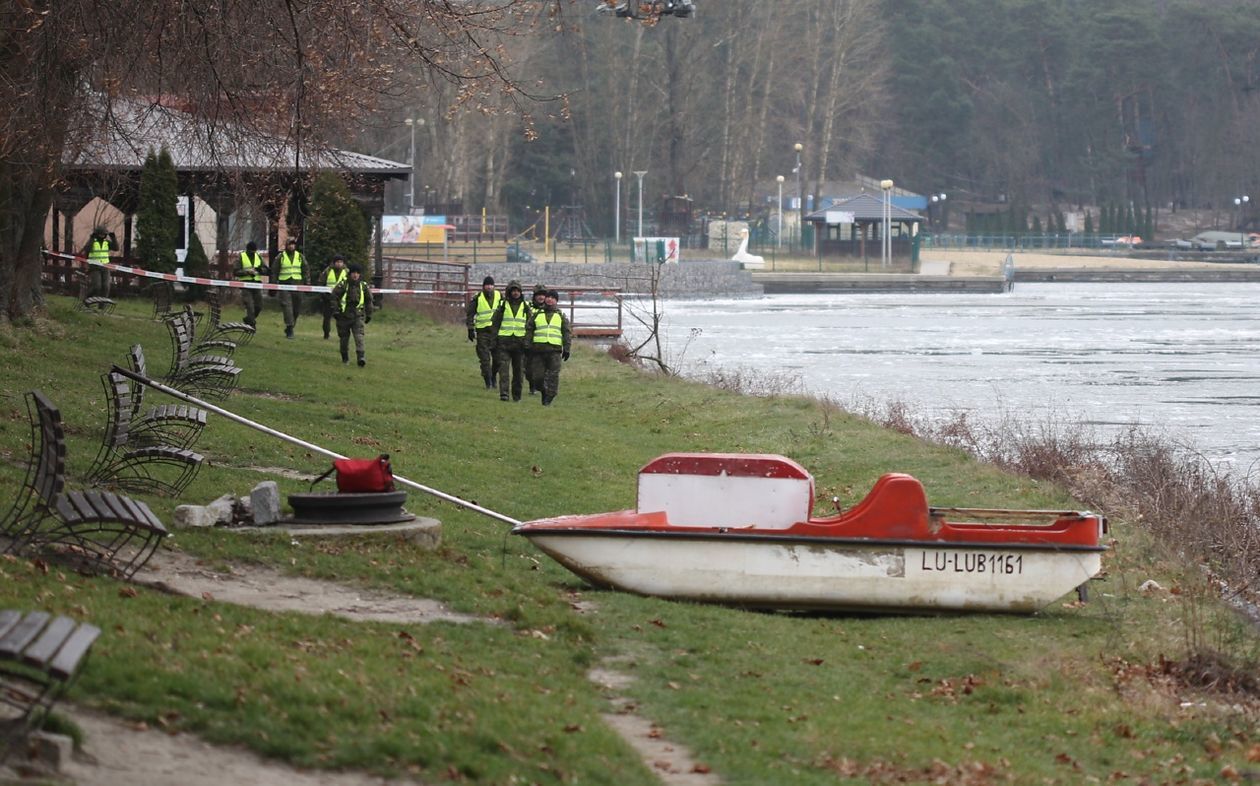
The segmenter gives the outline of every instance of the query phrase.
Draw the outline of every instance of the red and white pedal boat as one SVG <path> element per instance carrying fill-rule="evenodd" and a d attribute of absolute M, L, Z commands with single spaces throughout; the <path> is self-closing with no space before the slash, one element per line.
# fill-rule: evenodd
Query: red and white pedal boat
<path fill-rule="evenodd" d="M 815 482 L 798 463 L 776 454 L 672 454 L 659 457 L 639 470 L 637 510 L 534 520 L 512 530 L 593 585 L 664 598 L 780 609 L 814 609 L 912 613 L 975 611 L 1031 613 L 1082 586 L 1100 572 L 1106 518 L 1089 512 L 928 507 L 922 484 L 906 474 L 885 474 L 858 505 L 831 517 L 812 517 Z"/>

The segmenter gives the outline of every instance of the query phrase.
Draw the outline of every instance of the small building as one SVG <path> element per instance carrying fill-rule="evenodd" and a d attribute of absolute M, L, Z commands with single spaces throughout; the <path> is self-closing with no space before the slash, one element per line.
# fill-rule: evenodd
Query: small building
<path fill-rule="evenodd" d="M 807 214 L 804 219 L 813 229 L 815 257 L 849 257 L 866 261 L 872 259 L 881 260 L 883 243 L 886 205 L 889 214 L 888 227 L 892 241 L 891 254 L 893 260 L 917 262 L 919 229 L 926 219 L 921 214 L 898 206 L 895 200 L 887 204 L 880 194 L 862 193 L 834 201 L 826 207 Z"/>

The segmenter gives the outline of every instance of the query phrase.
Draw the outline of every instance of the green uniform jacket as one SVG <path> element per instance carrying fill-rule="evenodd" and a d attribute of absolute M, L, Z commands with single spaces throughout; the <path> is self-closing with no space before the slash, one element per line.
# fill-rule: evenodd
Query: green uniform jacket
<path fill-rule="evenodd" d="M 536 352 L 560 351 L 569 352 L 571 347 L 571 328 L 568 320 L 560 310 L 556 309 L 552 314 L 559 314 L 561 318 L 562 347 L 546 344 L 534 344 L 534 334 L 536 325 L 535 318 L 539 313 L 547 313 L 546 311 L 533 313 L 527 321 L 525 341 L 528 348 Z"/>

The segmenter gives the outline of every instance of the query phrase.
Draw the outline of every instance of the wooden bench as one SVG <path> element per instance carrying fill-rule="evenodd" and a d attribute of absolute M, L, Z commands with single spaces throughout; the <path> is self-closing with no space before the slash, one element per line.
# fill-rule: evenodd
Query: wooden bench
<path fill-rule="evenodd" d="M 13 610 L 0 610 L 0 698 L 10 711 L 0 724 L 0 762 L 6 759 L 18 743 L 42 725 L 53 705 L 75 679 L 86 661 L 89 651 L 101 632 L 96 626 L 39 611 L 25 613 Z"/>
<path fill-rule="evenodd" d="M 76 270 L 73 274 L 78 281 L 79 287 L 79 293 L 78 302 L 75 307 L 76 311 L 86 312 L 95 311 L 112 314 L 116 307 L 116 302 L 108 297 L 98 296 L 88 296 L 90 281 L 88 273 L 82 270 Z"/>
<path fill-rule="evenodd" d="M 129 578 L 145 564 L 169 532 L 145 503 L 112 493 L 96 491 L 65 491 L 65 435 L 59 411 L 39 390 L 27 393 L 27 404 L 32 426 L 32 455 L 24 483 L 15 493 L 13 507 L 0 523 L 5 553 L 35 554 L 72 563 L 76 567 L 92 573 L 107 573 Z"/>
<path fill-rule="evenodd" d="M 195 477 L 204 460 L 203 456 L 186 448 L 161 444 L 135 445 L 130 441 L 133 408 L 132 387 L 128 378 L 114 369 L 101 376 L 107 402 L 107 424 L 101 447 L 88 473 L 91 484 L 114 486 L 130 491 L 178 496 Z"/>
<path fill-rule="evenodd" d="M 144 406 L 145 385 L 136 383 L 131 388 L 132 413 L 130 433 L 132 442 L 137 445 L 167 445 L 190 449 L 206 426 L 208 415 L 206 410 L 186 404 L 168 404 L 152 406 L 146 410 Z M 132 372 L 142 377 L 149 378 L 147 366 L 142 346 L 136 343 L 129 350 L 129 364 Z"/>
<path fill-rule="evenodd" d="M 196 335 L 196 326 L 198 322 L 196 314 L 189 305 L 185 305 L 179 312 L 171 312 L 166 321 L 170 331 L 173 324 L 176 328 L 181 324 L 187 335 L 190 356 L 195 357 L 209 351 L 217 351 L 225 354 L 216 360 L 227 360 L 235 351 L 238 345 L 235 341 L 223 338 L 207 337 L 199 340 Z"/>
<path fill-rule="evenodd" d="M 210 329 L 206 332 L 205 339 L 213 339 L 226 336 L 237 345 L 242 346 L 248 343 L 256 333 L 255 327 L 243 322 L 225 322 L 220 319 L 222 315 L 220 294 L 217 287 L 210 287 L 206 295 L 206 299 L 209 309 Z"/>
<path fill-rule="evenodd" d="M 164 380 L 173 387 L 209 397 L 224 398 L 235 389 L 241 369 L 229 358 L 222 356 L 194 355 L 190 318 L 171 318 L 166 322 L 171 336 L 172 359 L 170 368 Z"/>

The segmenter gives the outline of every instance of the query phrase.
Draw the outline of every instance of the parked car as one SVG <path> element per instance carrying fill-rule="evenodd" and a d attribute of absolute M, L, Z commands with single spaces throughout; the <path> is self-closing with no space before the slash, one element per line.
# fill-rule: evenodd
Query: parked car
<path fill-rule="evenodd" d="M 506 249 L 506 261 L 510 263 L 535 263 L 536 259 L 533 254 L 523 249 L 518 245 L 509 245 Z"/>

